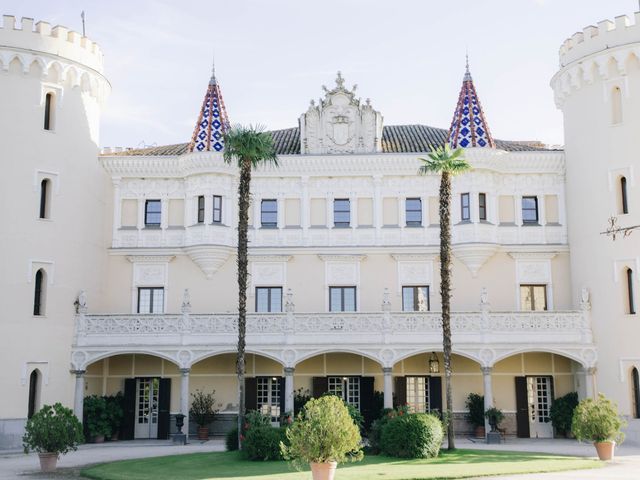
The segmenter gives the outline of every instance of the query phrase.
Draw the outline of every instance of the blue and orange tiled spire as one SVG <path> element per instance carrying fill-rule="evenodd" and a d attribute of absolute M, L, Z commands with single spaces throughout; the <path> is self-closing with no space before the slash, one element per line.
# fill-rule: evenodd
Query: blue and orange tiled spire
<path fill-rule="evenodd" d="M 224 134 L 228 131 L 230 126 L 226 110 L 220 89 L 215 76 L 215 69 L 213 66 L 211 77 L 198 118 L 191 141 L 189 145 L 189 152 L 200 151 L 210 151 L 221 152 L 224 148 Z"/>
<path fill-rule="evenodd" d="M 468 57 L 467 55 L 466 70 L 456 108 L 449 132 L 448 139 L 450 147 L 453 149 L 460 147 L 464 148 L 481 147 L 495 148 L 495 144 L 485 117 L 469 70 Z"/>

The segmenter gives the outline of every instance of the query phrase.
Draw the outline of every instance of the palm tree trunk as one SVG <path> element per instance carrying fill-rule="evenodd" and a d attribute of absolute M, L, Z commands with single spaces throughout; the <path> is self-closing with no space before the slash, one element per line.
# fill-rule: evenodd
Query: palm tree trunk
<path fill-rule="evenodd" d="M 238 300 L 238 340 L 236 368 L 237 366 L 238 391 L 238 448 L 242 449 L 241 438 L 245 415 L 245 365 L 246 305 L 248 258 L 248 215 L 250 200 L 251 162 L 247 159 L 242 159 L 238 195 L 239 214 L 238 219 L 238 248 L 237 252 L 238 286 L 239 291 Z"/>
<path fill-rule="evenodd" d="M 445 375 L 446 407 L 445 417 L 447 425 L 448 450 L 455 450 L 451 379 L 452 372 L 451 365 L 452 348 L 450 318 L 451 274 L 451 225 L 450 221 L 451 189 L 451 178 L 449 172 L 444 170 L 441 177 L 439 213 L 440 217 L 440 271 L 441 281 L 440 288 L 442 309 L 443 351 Z"/>

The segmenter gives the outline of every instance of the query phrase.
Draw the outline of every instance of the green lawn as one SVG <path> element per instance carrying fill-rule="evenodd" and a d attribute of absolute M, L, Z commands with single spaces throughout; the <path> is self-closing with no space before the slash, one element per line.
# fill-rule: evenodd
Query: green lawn
<path fill-rule="evenodd" d="M 361 463 L 339 465 L 336 480 L 376 479 L 393 480 L 450 479 L 505 474 L 533 473 L 602 467 L 602 462 L 590 459 L 543 454 L 476 450 L 458 450 L 452 453 L 444 451 L 437 459 L 421 460 L 403 460 L 389 457 L 368 455 Z M 311 478 L 310 472 L 297 472 L 284 462 L 255 462 L 243 460 L 237 452 L 212 452 L 180 455 L 114 462 L 91 467 L 81 471 L 84 477 L 101 480 L 204 480 L 209 479 L 264 480 L 307 480 Z"/>

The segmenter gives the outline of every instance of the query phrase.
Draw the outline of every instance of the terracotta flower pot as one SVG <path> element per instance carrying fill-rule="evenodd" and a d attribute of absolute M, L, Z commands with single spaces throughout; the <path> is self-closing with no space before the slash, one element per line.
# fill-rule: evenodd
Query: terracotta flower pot
<path fill-rule="evenodd" d="M 337 462 L 327 462 L 323 463 L 310 463 L 312 474 L 313 480 L 333 480 L 335 476 L 335 472 L 337 467 Z"/>
<path fill-rule="evenodd" d="M 598 456 L 600 460 L 607 461 L 612 460 L 614 456 L 614 451 L 616 443 L 615 441 L 608 441 L 604 442 L 594 442 L 594 445 L 597 451 Z"/>
<path fill-rule="evenodd" d="M 38 453 L 42 473 L 43 472 L 49 473 L 56 471 L 58 455 L 57 453 Z"/>
<path fill-rule="evenodd" d="M 484 438 L 486 435 L 485 427 L 483 426 L 477 426 L 474 433 L 476 438 Z"/>
<path fill-rule="evenodd" d="M 209 428 L 207 427 L 198 427 L 197 436 L 198 440 L 208 441 L 209 437 Z"/>

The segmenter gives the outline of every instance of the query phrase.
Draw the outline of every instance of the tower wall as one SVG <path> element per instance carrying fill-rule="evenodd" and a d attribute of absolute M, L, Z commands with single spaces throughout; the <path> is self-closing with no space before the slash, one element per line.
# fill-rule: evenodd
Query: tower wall
<path fill-rule="evenodd" d="M 110 196 L 110 184 L 98 161 L 99 120 L 101 108 L 110 88 L 103 74 L 102 53 L 92 41 L 61 26 L 51 28 L 47 23 L 23 19 L 18 26 L 14 17 L 4 16 L 0 36 L 0 153 L 3 170 L 0 180 L 0 247 L 3 259 L 0 277 L 0 336 L 3 340 L 3 367 L 0 371 L 0 383 L 3 387 L 3 398 L 0 404 L 0 448 L 18 444 L 28 410 L 29 376 L 35 368 L 40 372 L 38 405 L 60 401 L 69 406 L 73 406 L 74 376 L 69 372 L 75 302 L 81 289 L 86 290 L 89 301 L 98 309 L 97 300 L 101 297 L 110 224 L 105 212 Z M 34 315 L 35 276 L 39 268 L 45 271 L 42 315 Z M 46 219 L 40 218 L 41 183 L 47 179 Z M 51 95 L 49 130 L 43 128 L 47 95 Z"/>
<path fill-rule="evenodd" d="M 616 216 L 619 226 L 640 225 L 640 160 L 637 143 L 640 124 L 640 13 L 635 13 L 635 23 L 626 16 L 616 17 L 614 22 L 605 20 L 576 34 L 565 42 L 560 49 L 560 69 L 552 80 L 556 103 L 564 115 L 568 225 L 574 299 L 584 286 L 590 289 L 595 339 L 598 349 L 597 390 L 614 399 L 624 414 L 631 417 L 627 437 L 639 441 L 640 420 L 634 420 L 631 371 L 634 366 L 640 369 L 640 314 L 629 314 L 626 269 L 632 268 L 637 312 L 640 295 L 640 230 L 626 238 L 615 239 L 600 233 L 606 230 L 609 217 Z M 622 214 L 621 177 L 626 178 L 628 214 Z"/>

